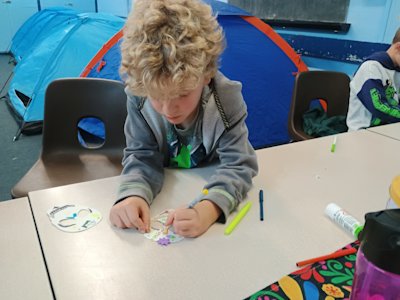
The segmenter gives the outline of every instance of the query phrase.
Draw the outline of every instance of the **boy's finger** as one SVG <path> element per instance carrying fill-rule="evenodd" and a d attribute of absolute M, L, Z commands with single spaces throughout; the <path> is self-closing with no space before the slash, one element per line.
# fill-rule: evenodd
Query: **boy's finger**
<path fill-rule="evenodd" d="M 141 215 L 144 225 L 144 231 L 146 232 L 150 232 L 150 216 L 149 209 L 145 209 L 147 208 L 143 209 L 142 208 Z"/>
<path fill-rule="evenodd" d="M 145 225 L 142 219 L 139 217 L 136 221 L 135 225 L 138 229 L 140 232 L 144 233 L 146 232 L 145 228 L 146 229 Z"/>
<path fill-rule="evenodd" d="M 129 226 L 131 227 L 135 227 L 140 231 L 142 232 L 145 231 L 145 227 L 143 222 L 140 217 L 138 213 L 138 211 L 131 209 L 127 209 L 126 211 L 126 215 L 129 221 L 128 222 L 133 225 Z"/>
<path fill-rule="evenodd" d="M 111 224 L 119 228 L 123 228 L 123 224 L 122 220 L 121 220 L 119 215 L 119 211 L 114 208 L 116 207 L 113 207 L 110 212 L 109 217 L 109 221 L 110 219 Z"/>
<path fill-rule="evenodd" d="M 169 226 L 173 223 L 175 215 L 175 211 L 170 211 L 172 212 L 169 212 L 165 225 L 168 226 Z"/>
<path fill-rule="evenodd" d="M 125 228 L 130 228 L 134 227 L 134 224 L 132 223 L 126 210 L 122 210 L 119 215 L 120 219 L 122 222 Z"/>
<path fill-rule="evenodd" d="M 177 209 L 175 215 L 175 219 L 179 221 L 188 220 L 192 220 L 194 216 L 194 212 L 193 209 L 190 209 L 186 208 L 184 209 Z"/>
<path fill-rule="evenodd" d="M 111 213 L 109 217 L 110 221 L 112 225 L 119 228 L 124 228 L 123 223 L 120 218 L 117 214 Z"/>
<path fill-rule="evenodd" d="M 194 224 L 193 220 L 182 220 L 178 222 L 177 225 L 179 229 L 184 231 L 186 232 L 188 230 L 192 230 L 190 229 L 194 228 L 195 224 Z"/>
<path fill-rule="evenodd" d="M 182 236 L 186 237 L 190 237 L 191 231 L 190 229 L 186 228 L 178 228 L 180 229 L 175 229 L 176 233 Z"/>

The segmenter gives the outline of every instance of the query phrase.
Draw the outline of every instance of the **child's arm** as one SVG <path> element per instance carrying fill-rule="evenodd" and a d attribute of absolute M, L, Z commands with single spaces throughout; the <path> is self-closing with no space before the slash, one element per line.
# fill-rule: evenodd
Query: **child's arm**
<path fill-rule="evenodd" d="M 255 152 L 248 139 L 248 131 L 245 121 L 247 114 L 247 108 L 241 92 L 242 86 L 240 82 L 230 80 L 221 73 L 217 73 L 211 86 L 214 91 L 214 101 L 211 100 L 205 109 L 204 117 L 206 124 L 212 124 L 215 119 L 215 111 L 218 106 L 217 100 L 224 114 L 219 113 L 219 115 L 224 116 L 226 120 L 223 125 L 226 130 L 213 137 L 216 144 L 213 151 L 210 155 L 219 158 L 219 164 L 215 172 L 208 181 L 204 188 L 208 190 L 208 195 L 200 195 L 200 200 L 209 200 L 218 206 L 221 211 L 218 221 L 224 223 L 229 215 L 235 210 L 239 202 L 243 200 L 252 185 L 252 179 L 258 172 L 257 158 Z"/>
<path fill-rule="evenodd" d="M 127 146 L 124 151 L 124 157 L 122 162 L 123 168 L 119 190 L 117 203 L 123 199 L 132 196 L 141 197 L 150 205 L 155 197 L 161 189 L 163 183 L 164 177 L 163 161 L 164 157 L 160 150 L 154 135 L 138 108 L 138 103 L 140 99 L 133 97 L 128 97 L 128 116 L 125 125 L 125 131 Z"/>
<path fill-rule="evenodd" d="M 228 131 L 224 132 L 220 139 L 216 153 L 219 158 L 219 164 L 214 174 L 207 183 L 204 188 L 208 189 L 208 194 L 203 196 L 203 199 L 207 199 L 213 202 L 221 209 L 222 213 L 218 221 L 224 223 L 229 215 L 234 211 L 237 206 L 244 198 L 252 185 L 252 179 L 258 172 L 257 158 L 254 150 L 248 140 L 248 130 L 245 121 L 246 114 Z"/>
<path fill-rule="evenodd" d="M 372 61 L 367 61 L 362 65 L 352 81 L 351 88 L 356 92 L 359 99 L 372 115 L 372 125 L 378 125 L 381 123 L 389 123 L 398 122 L 400 119 L 400 108 L 398 96 L 393 82 L 390 81 L 382 67 L 378 62 Z"/>

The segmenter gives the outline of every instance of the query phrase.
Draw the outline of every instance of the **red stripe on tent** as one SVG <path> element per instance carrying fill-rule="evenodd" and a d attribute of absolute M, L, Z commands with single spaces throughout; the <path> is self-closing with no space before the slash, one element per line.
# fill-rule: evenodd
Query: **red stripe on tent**
<path fill-rule="evenodd" d="M 122 29 L 114 35 L 111 39 L 107 41 L 91 60 L 85 68 L 81 74 L 80 77 L 87 77 L 91 70 L 103 57 L 111 47 L 112 47 L 122 38 L 123 34 L 123 29 Z"/>
<path fill-rule="evenodd" d="M 305 64 L 301 59 L 300 55 L 296 53 L 290 45 L 277 33 L 267 24 L 258 18 L 253 16 L 241 16 L 242 19 L 251 24 L 259 30 L 265 34 L 285 53 L 292 61 L 297 67 L 299 72 L 308 71 L 308 67 Z"/>

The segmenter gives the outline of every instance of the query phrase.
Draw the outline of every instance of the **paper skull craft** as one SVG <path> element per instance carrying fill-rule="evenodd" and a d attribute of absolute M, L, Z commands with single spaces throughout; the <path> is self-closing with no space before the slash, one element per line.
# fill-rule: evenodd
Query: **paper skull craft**
<path fill-rule="evenodd" d="M 162 212 L 155 217 L 151 219 L 151 227 L 149 233 L 144 234 L 145 237 L 158 243 L 159 245 L 166 246 L 173 243 L 177 243 L 185 238 L 175 233 L 173 226 L 166 227 L 165 224 L 167 220 L 170 209 Z"/>
<path fill-rule="evenodd" d="M 56 206 L 51 209 L 47 212 L 49 218 L 52 223 L 59 229 L 66 232 L 80 232 L 88 229 L 94 226 L 100 222 L 102 218 L 101 213 L 95 209 L 81 206 L 71 205 L 65 205 L 63 206 Z"/>

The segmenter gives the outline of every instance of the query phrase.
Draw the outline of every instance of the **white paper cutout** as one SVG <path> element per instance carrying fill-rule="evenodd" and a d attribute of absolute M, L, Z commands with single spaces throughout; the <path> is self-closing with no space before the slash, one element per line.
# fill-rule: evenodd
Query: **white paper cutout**
<path fill-rule="evenodd" d="M 172 243 L 177 243 L 185 238 L 175 233 L 173 226 L 168 226 L 170 227 L 165 226 L 166 220 L 167 222 L 168 215 L 171 210 L 166 210 L 161 213 L 155 217 L 151 219 L 150 229 L 150 233 L 145 233 L 144 236 L 149 239 L 154 241 L 163 246 L 166 246 Z"/>
<path fill-rule="evenodd" d="M 88 229 L 94 226 L 100 222 L 102 218 L 101 213 L 95 209 L 91 208 L 73 205 L 65 205 L 58 207 L 56 206 L 51 209 L 47 211 L 48 216 L 53 225 L 59 229 L 66 232 L 80 232 Z"/>

